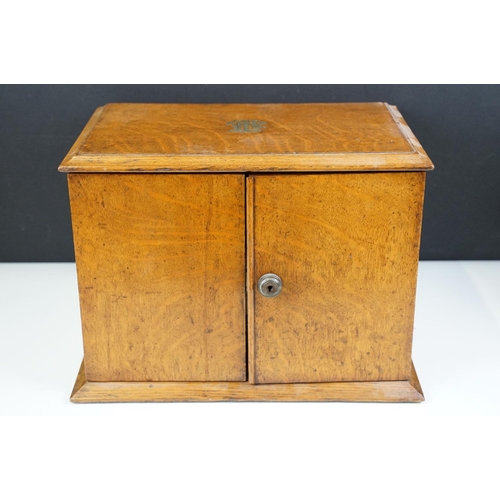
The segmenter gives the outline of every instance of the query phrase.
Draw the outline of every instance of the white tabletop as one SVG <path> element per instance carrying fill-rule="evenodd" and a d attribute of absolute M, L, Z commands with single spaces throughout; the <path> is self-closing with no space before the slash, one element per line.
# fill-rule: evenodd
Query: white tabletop
<path fill-rule="evenodd" d="M 363 413 L 409 415 L 500 415 L 500 261 L 460 262 L 420 262 L 415 324 L 413 359 L 426 399 L 424 403 L 412 405 L 404 404 L 337 404 L 336 412 L 356 415 L 363 408 Z M 100 405 L 77 405 L 69 403 L 69 397 L 82 357 L 82 346 L 75 264 L 0 264 L 0 406 L 0 415 L 67 415 L 163 413 L 169 405 L 155 404 Z"/>

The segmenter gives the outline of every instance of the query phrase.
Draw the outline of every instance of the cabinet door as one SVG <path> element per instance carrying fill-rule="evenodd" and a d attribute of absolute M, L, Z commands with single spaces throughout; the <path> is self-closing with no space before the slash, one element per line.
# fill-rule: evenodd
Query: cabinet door
<path fill-rule="evenodd" d="M 88 381 L 241 381 L 246 379 L 244 175 L 178 174 L 71 174 L 69 182 L 84 340 L 86 376 Z"/>
<path fill-rule="evenodd" d="M 263 175 L 250 178 L 248 184 L 249 225 L 251 230 L 249 241 L 249 266 L 252 277 L 250 282 L 254 323 L 249 316 L 250 331 L 249 380 L 260 383 L 397 380 L 409 379 L 411 366 L 411 348 L 424 182 L 424 173 L 371 173 L 304 175 Z M 283 287 L 280 294 L 272 298 L 265 297 L 256 290 L 257 280 L 266 273 L 275 273 L 282 279 Z"/>

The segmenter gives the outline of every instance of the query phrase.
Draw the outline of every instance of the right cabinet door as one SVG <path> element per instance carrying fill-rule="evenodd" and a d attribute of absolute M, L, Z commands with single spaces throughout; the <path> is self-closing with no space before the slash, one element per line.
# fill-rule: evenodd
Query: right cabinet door
<path fill-rule="evenodd" d="M 423 197 L 425 174 L 417 172 L 399 173 L 346 173 L 287 175 L 255 175 L 247 178 L 249 281 L 249 299 L 253 301 L 249 319 L 249 373 L 250 381 L 256 383 L 279 383 L 349 381 L 408 380 L 411 372 L 411 348 Z M 258 278 L 267 273 L 274 273 L 281 278 L 283 285 L 281 292 L 273 298 L 263 296 L 257 289 Z"/>

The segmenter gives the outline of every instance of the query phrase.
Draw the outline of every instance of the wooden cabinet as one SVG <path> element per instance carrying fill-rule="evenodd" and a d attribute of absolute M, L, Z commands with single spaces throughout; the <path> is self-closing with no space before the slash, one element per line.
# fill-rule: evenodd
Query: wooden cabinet
<path fill-rule="evenodd" d="M 114 104 L 98 109 L 59 169 L 68 175 L 83 330 L 84 360 L 71 398 L 73 402 L 220 400 L 422 401 L 423 395 L 411 361 L 411 350 L 425 172 L 433 165 L 395 108 L 382 103 L 359 104 L 201 105 L 158 105 Z"/>

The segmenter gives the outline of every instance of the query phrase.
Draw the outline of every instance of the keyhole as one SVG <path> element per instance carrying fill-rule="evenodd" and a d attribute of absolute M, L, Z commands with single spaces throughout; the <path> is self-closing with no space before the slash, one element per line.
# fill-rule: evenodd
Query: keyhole
<path fill-rule="evenodd" d="M 261 276 L 258 281 L 257 287 L 260 293 L 265 297 L 272 298 L 279 294 L 282 288 L 282 282 L 279 276 L 269 273 Z"/>

